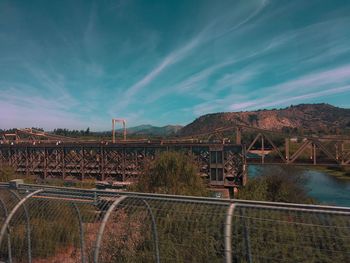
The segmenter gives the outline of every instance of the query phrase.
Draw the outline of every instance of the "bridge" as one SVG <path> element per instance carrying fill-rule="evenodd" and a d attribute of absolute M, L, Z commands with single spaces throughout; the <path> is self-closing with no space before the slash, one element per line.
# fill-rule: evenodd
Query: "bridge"
<path fill-rule="evenodd" d="M 142 170 L 145 161 L 154 159 L 157 154 L 164 151 L 181 151 L 189 155 L 197 162 L 201 176 L 207 179 L 212 186 L 231 187 L 238 187 L 245 184 L 248 164 L 309 165 L 350 166 L 350 138 L 343 136 L 295 136 L 243 125 L 236 125 L 220 128 L 210 132 L 185 137 L 161 140 L 141 139 L 128 141 L 124 130 L 124 139 L 114 142 L 109 140 L 101 141 L 90 141 L 51 134 L 31 129 L 22 129 L 13 134 L 3 134 L 0 144 L 0 167 L 11 166 L 18 172 L 28 175 L 35 174 L 44 178 L 81 179 L 79 180 L 90 179 L 118 181 L 134 181 Z"/>
<path fill-rule="evenodd" d="M 321 262 L 350 262 L 350 208 L 251 201 L 178 196 L 125 192 L 89 190 L 23 184 L 18 181 L 0 184 L 0 260 L 6 262 L 63 262 L 67 263 L 80 262 L 157 262 Z"/>
<path fill-rule="evenodd" d="M 154 159 L 157 154 L 164 151 L 181 151 L 191 155 L 193 159 L 197 162 L 201 176 L 209 178 L 212 185 L 223 186 L 238 186 L 242 184 L 245 176 L 245 163 L 243 149 L 241 145 L 225 144 L 198 143 L 182 142 L 129 142 L 131 141 L 116 144 L 110 143 L 91 143 L 87 142 L 71 143 L 38 143 L 34 145 L 27 143 L 21 143 L 13 145 L 9 144 L 0 145 L 0 167 L 7 165 L 14 167 L 17 171 L 27 175 L 34 174 L 40 175 L 44 178 L 81 179 L 90 179 L 124 181 L 133 181 L 142 170 L 145 161 Z"/>
<path fill-rule="evenodd" d="M 237 124 L 232 126 L 219 128 L 209 132 L 190 136 L 184 138 L 205 138 L 217 140 L 222 142 L 229 141 L 228 137 L 234 137 L 236 145 L 242 145 L 246 148 L 244 152 L 248 164 L 275 164 L 298 165 L 344 166 L 350 166 L 350 136 L 326 135 L 322 136 L 289 134 L 278 131 L 263 129 L 245 125 Z"/>

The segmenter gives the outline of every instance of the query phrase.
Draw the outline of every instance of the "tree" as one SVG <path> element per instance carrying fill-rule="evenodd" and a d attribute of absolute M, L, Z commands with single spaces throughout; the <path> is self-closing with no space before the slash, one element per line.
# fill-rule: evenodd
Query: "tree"
<path fill-rule="evenodd" d="M 183 195 L 206 196 L 209 194 L 206 186 L 202 179 L 199 175 L 197 166 L 191 157 L 179 152 L 165 152 L 159 154 L 155 160 L 145 165 L 144 171 L 140 177 L 138 182 L 135 187 L 135 191 L 168 194 Z"/>
<path fill-rule="evenodd" d="M 223 245 L 221 236 L 223 232 L 221 226 L 217 227 L 217 222 L 224 222 L 226 207 L 220 206 L 217 208 L 216 213 L 210 213 L 212 207 L 207 204 L 187 204 L 180 202 L 168 201 L 160 202 L 148 201 L 153 210 L 156 215 L 156 221 L 159 240 L 163 242 L 160 246 L 160 252 L 161 258 L 169 259 L 173 262 L 222 262 L 221 256 Z M 145 170 L 136 186 L 137 191 L 167 194 L 205 196 L 209 193 L 205 184 L 199 175 L 197 165 L 190 156 L 180 152 L 164 152 L 157 155 L 156 159 L 146 165 Z M 143 230 L 142 236 L 148 234 L 147 230 Z"/>
<path fill-rule="evenodd" d="M 250 114 L 248 117 L 249 123 L 252 125 L 257 124 L 258 120 L 258 115 L 254 114 Z"/>

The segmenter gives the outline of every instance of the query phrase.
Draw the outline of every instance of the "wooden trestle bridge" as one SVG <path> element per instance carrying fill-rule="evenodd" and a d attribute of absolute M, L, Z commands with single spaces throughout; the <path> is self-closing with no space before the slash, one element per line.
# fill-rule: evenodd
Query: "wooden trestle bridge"
<path fill-rule="evenodd" d="M 71 178 L 125 181 L 134 180 L 142 170 L 145 160 L 152 160 L 159 152 L 168 151 L 182 151 L 192 156 L 198 164 L 201 175 L 209 180 L 210 184 L 215 186 L 236 187 L 245 183 L 246 177 L 246 164 L 253 164 L 318 165 L 350 166 L 350 138 L 335 136 L 318 137 L 314 136 L 294 136 L 267 130 L 241 125 L 221 128 L 207 133 L 194 136 L 163 140 L 122 140 L 115 143 L 111 141 L 89 141 L 61 136 L 30 129 L 22 129 L 13 134 L 3 134 L 0 143 L 0 168 L 4 166 L 11 166 L 18 172 L 28 175 L 33 174 L 39 175 L 45 178 L 54 177 L 67 179 Z"/>

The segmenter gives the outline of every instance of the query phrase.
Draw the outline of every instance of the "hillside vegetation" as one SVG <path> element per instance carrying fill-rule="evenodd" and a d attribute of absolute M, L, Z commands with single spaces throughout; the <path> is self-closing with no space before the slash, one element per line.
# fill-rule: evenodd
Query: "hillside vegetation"
<path fill-rule="evenodd" d="M 208 132 L 218 128 L 225 127 L 236 124 L 246 125 L 265 129 L 302 134 L 350 134 L 350 109 L 339 108 L 328 104 L 301 104 L 296 106 L 292 106 L 282 109 L 263 110 L 242 112 L 230 112 L 216 113 L 204 115 L 198 118 L 194 121 L 180 130 L 178 135 L 189 135 Z"/>
<path fill-rule="evenodd" d="M 183 126 L 177 125 L 168 125 L 161 127 L 159 127 L 151 125 L 140 125 L 138 126 L 127 128 L 128 134 L 137 135 L 145 135 L 164 136 L 172 136 L 176 134 L 182 127 Z M 119 129 L 116 131 L 120 132 L 123 130 Z"/>

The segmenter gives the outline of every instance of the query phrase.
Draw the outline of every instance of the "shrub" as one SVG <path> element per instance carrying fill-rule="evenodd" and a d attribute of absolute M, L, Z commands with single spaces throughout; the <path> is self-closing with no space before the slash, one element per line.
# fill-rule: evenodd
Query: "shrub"
<path fill-rule="evenodd" d="M 145 168 L 136 185 L 134 190 L 142 192 L 146 192 L 168 194 L 182 195 L 205 196 L 209 194 L 206 186 L 199 174 L 197 165 L 191 157 L 179 152 L 165 152 L 159 154 L 155 160 L 150 162 L 145 165 Z"/>
<path fill-rule="evenodd" d="M 296 203 L 315 203 L 315 200 L 309 197 L 307 191 L 304 186 L 307 180 L 307 178 L 295 172 L 295 168 L 290 167 L 286 168 L 276 167 L 272 167 L 268 170 L 268 174 L 264 174 L 258 177 L 249 180 L 245 187 L 240 190 L 238 196 L 239 199 L 243 199 L 263 201 L 281 202 Z"/>
<path fill-rule="evenodd" d="M 15 177 L 15 172 L 13 168 L 6 166 L 1 169 L 0 170 L 0 181 L 3 182 L 7 182 L 12 180 L 15 179 L 16 175 Z"/>

